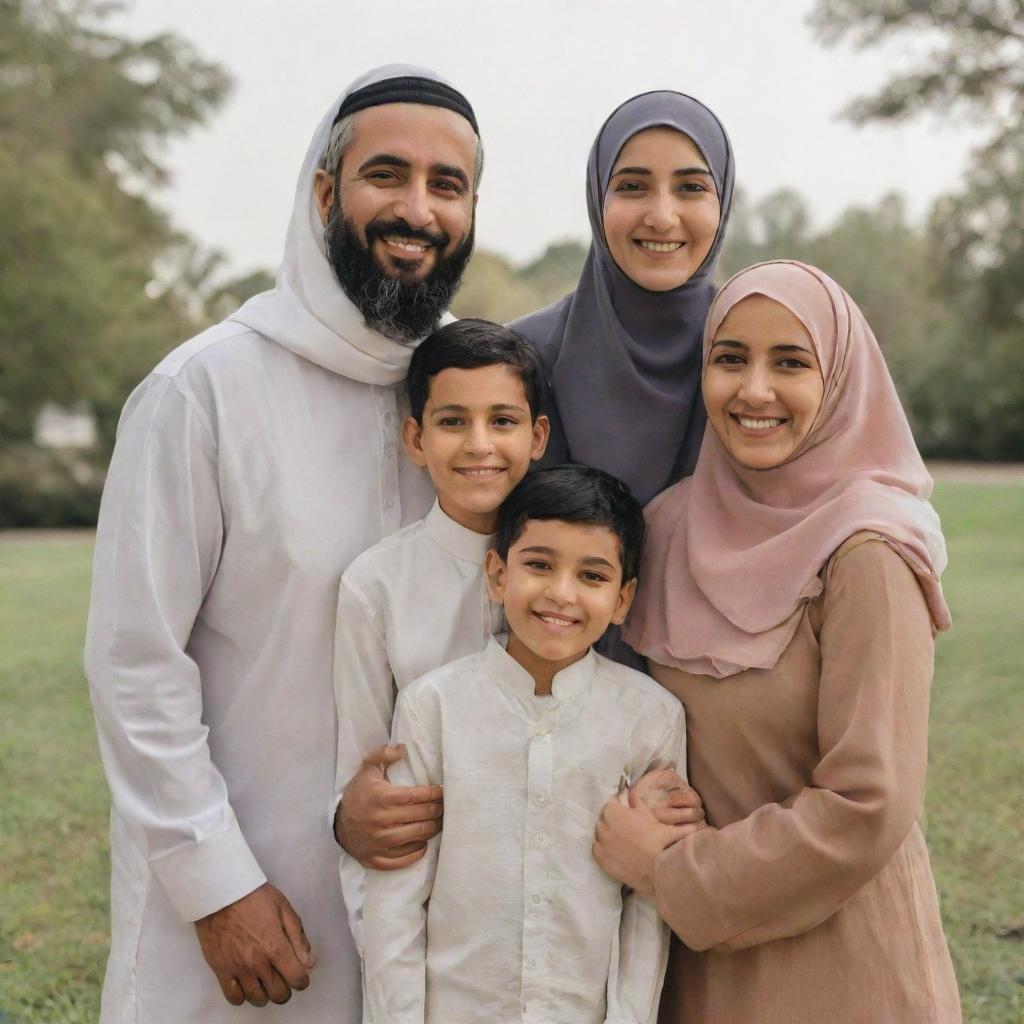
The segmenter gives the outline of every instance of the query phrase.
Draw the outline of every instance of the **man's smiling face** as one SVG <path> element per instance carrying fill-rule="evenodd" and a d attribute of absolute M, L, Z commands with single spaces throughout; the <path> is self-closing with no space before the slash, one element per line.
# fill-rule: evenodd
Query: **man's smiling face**
<path fill-rule="evenodd" d="M 399 103 L 368 108 L 355 116 L 353 139 L 343 155 L 338 177 L 340 207 L 362 244 L 369 249 L 379 267 L 389 276 L 418 281 L 426 278 L 441 260 L 452 255 L 467 239 L 472 229 L 474 205 L 473 179 L 477 139 L 467 119 L 448 109 L 421 104 Z M 329 213 L 333 194 L 320 195 L 324 214 Z"/>
<path fill-rule="evenodd" d="M 368 325 L 400 340 L 411 340 L 430 332 L 450 301 L 472 249 L 475 199 L 473 186 L 478 139 L 467 119 L 452 111 L 423 104 L 397 103 L 368 108 L 355 114 L 352 138 L 345 149 L 336 177 L 318 170 L 314 190 L 324 223 L 328 258 L 346 294 L 363 313 Z"/>

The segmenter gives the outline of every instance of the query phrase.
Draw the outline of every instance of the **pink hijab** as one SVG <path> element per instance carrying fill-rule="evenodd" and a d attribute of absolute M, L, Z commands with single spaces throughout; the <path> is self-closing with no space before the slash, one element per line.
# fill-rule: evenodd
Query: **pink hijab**
<path fill-rule="evenodd" d="M 823 400 L 807 438 L 784 464 L 764 471 L 741 467 L 726 451 L 709 423 L 694 474 L 662 493 L 647 506 L 648 533 L 640 589 L 624 634 L 628 643 L 651 661 L 720 678 L 751 668 L 771 669 L 794 636 L 806 602 L 822 593 L 821 571 L 832 554 L 859 530 L 877 533 L 903 558 L 918 577 L 936 630 L 948 628 L 951 618 L 938 580 L 947 560 L 938 516 L 927 500 L 933 488 L 878 345 L 864 317 L 847 293 L 822 271 L 802 263 L 781 260 L 758 264 L 735 275 L 721 288 L 709 311 L 702 340 L 705 369 L 711 340 L 731 307 L 755 293 L 780 302 L 800 320 L 812 338 L 824 381 Z"/>

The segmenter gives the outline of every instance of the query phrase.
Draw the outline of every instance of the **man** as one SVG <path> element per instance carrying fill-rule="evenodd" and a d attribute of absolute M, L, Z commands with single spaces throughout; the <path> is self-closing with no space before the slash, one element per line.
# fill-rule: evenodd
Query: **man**
<path fill-rule="evenodd" d="M 400 452 L 400 385 L 414 344 L 440 322 L 470 253 L 481 155 L 475 117 L 466 99 L 428 70 L 392 65 L 363 76 L 335 103 L 317 129 L 301 172 L 277 287 L 171 353 L 133 393 L 123 413 L 100 514 L 86 656 L 100 745 L 112 793 L 112 946 L 103 998 L 102 1022 L 168 1024 L 263 1021 L 344 1024 L 360 1020 L 359 969 L 340 898 L 336 850 L 326 821 L 334 790 L 335 720 L 332 691 L 332 645 L 338 578 L 354 556 L 430 508 L 430 482 Z M 435 832 L 440 793 L 432 788 L 407 797 L 427 808 L 415 829 L 423 836 Z M 250 1007 L 279 1003 L 309 985 L 288 1007 L 261 1012 Z"/>

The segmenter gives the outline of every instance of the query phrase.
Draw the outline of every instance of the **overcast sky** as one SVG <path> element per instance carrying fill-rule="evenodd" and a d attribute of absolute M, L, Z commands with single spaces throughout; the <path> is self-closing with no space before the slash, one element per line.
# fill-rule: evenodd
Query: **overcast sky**
<path fill-rule="evenodd" d="M 907 195 L 913 216 L 922 217 L 935 195 L 958 188 L 975 135 L 927 120 L 893 127 L 854 128 L 837 116 L 846 102 L 876 86 L 906 58 L 902 46 L 857 53 L 845 47 L 829 50 L 814 40 L 803 22 L 812 0 L 501 0 L 334 0 L 137 0 L 116 26 L 136 36 L 171 30 L 191 40 L 205 58 L 221 64 L 234 78 L 234 91 L 206 126 L 173 145 L 169 155 L 174 181 L 160 199 L 180 227 L 229 256 L 232 272 L 277 267 L 297 173 L 315 124 L 346 85 L 370 66 L 395 61 L 432 65 L 468 95 L 478 115 L 487 157 L 478 210 L 478 243 L 522 263 L 540 254 L 551 240 L 589 237 L 584 200 L 584 166 L 593 136 L 611 110 L 629 96 L 655 88 L 673 88 L 696 95 L 718 113 L 735 145 L 739 183 L 754 199 L 788 185 L 808 198 L 817 224 L 825 225 L 849 204 L 869 204 L 893 189 Z"/>

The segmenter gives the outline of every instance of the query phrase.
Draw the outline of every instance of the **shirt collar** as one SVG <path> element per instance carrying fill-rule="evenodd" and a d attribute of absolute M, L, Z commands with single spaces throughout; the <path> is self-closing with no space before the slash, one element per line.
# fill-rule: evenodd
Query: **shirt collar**
<path fill-rule="evenodd" d="M 491 636 L 484 654 L 484 664 L 487 672 L 495 681 L 522 699 L 530 701 L 535 700 L 535 681 L 528 671 L 510 656 L 505 649 L 506 636 Z M 597 674 L 597 656 L 591 647 L 583 658 L 557 673 L 552 681 L 552 696 L 555 702 L 568 702 L 594 682 Z"/>
<path fill-rule="evenodd" d="M 487 551 L 493 546 L 495 534 L 484 535 L 468 529 L 455 521 L 441 509 L 439 502 L 437 498 L 425 521 L 428 533 L 440 547 L 458 559 L 482 565 Z"/>

